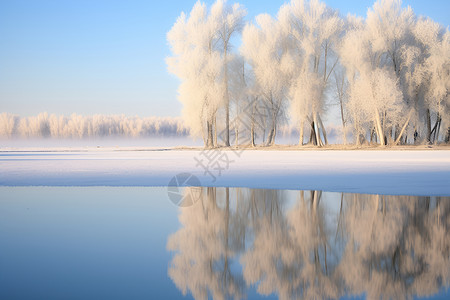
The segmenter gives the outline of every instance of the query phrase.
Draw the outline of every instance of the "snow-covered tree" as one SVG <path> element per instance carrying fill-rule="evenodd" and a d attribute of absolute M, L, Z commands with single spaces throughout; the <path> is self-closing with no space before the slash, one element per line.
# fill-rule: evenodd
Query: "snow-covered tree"
<path fill-rule="evenodd" d="M 278 123 L 282 122 L 283 110 L 285 104 L 287 91 L 289 87 L 289 70 L 291 63 L 287 55 L 286 38 L 286 33 L 283 29 L 279 21 L 266 14 L 256 16 L 256 24 L 247 24 L 243 30 L 241 52 L 252 68 L 259 90 L 258 92 L 266 107 L 269 115 L 269 131 L 267 139 L 267 145 L 274 145 Z"/>
<path fill-rule="evenodd" d="M 340 114 L 342 125 L 343 144 L 347 144 L 347 119 L 348 119 L 346 110 L 348 98 L 348 81 L 343 68 L 336 67 L 340 70 L 333 71 L 334 91 L 335 97 L 337 98 L 337 102 L 339 106 Z"/>
<path fill-rule="evenodd" d="M 217 46 L 218 40 L 217 33 L 220 26 L 208 11 L 205 4 L 197 2 L 187 17 L 183 12 L 167 35 L 172 50 L 173 56 L 166 59 L 170 71 L 182 80 L 178 93 L 180 100 L 183 104 L 183 116 L 193 135 L 202 135 L 206 146 L 214 147 L 214 131 L 217 130 L 215 122 L 216 114 L 222 102 L 224 85 L 221 79 L 222 61 L 221 54 Z"/>
<path fill-rule="evenodd" d="M 240 33 L 244 25 L 244 18 L 246 15 L 246 11 L 240 4 L 236 3 L 232 5 L 228 5 L 227 0 L 218 0 L 211 6 L 211 15 L 213 22 L 217 24 L 217 37 L 221 45 L 220 47 L 222 52 L 223 66 L 223 83 L 224 87 L 223 96 L 223 103 L 225 111 L 225 123 L 224 140 L 225 146 L 230 146 L 230 112 L 229 77 L 228 73 L 229 63 L 229 53 L 232 47 L 231 43 L 231 39 L 235 34 Z"/>
<path fill-rule="evenodd" d="M 250 132 L 246 132 L 251 122 L 251 115 L 248 111 L 252 98 L 251 92 L 252 82 L 253 81 L 249 66 L 246 63 L 242 56 L 236 55 L 230 59 L 229 73 L 230 75 L 229 82 L 229 94 L 231 103 L 230 108 L 234 115 L 232 127 L 234 127 L 235 145 L 237 148 L 242 140 L 247 145 L 250 141 Z"/>
<path fill-rule="evenodd" d="M 341 32 L 343 23 L 337 12 L 326 6 L 326 4 L 317 0 L 306 1 L 302 0 L 294 0 L 280 8 L 279 17 L 283 27 L 288 33 L 289 42 L 287 44 L 290 48 L 292 82 L 290 86 L 291 112 L 299 124 L 301 134 L 299 144 L 303 145 L 303 130 L 305 121 L 311 125 L 311 136 L 310 141 L 317 145 L 327 144 L 326 132 L 320 116 L 324 111 L 327 85 L 330 76 L 337 63 L 337 57 L 334 53 L 334 49 Z M 324 141 L 320 135 L 321 130 Z"/>
<path fill-rule="evenodd" d="M 365 131 L 369 131 L 370 139 L 375 132 L 379 145 L 385 145 L 398 137 L 392 135 L 392 131 L 405 123 L 404 116 L 408 116 L 405 98 L 402 91 L 400 78 L 402 62 L 402 45 L 406 45 L 414 18 L 411 8 L 401 9 L 401 1 L 391 0 L 384 0 L 375 3 L 373 9 L 369 9 L 367 19 L 365 23 L 354 22 L 353 28 L 348 32 L 343 40 L 340 51 L 341 60 L 346 69 L 349 82 L 349 106 L 353 119 L 357 143 L 361 142 L 360 137 L 365 136 Z"/>
<path fill-rule="evenodd" d="M 216 117 L 219 109 L 224 107 L 226 116 L 225 125 L 225 145 L 229 147 L 229 82 L 228 71 L 230 44 L 232 36 L 241 30 L 246 12 L 244 8 L 238 4 L 229 5 L 223 0 L 219 0 L 212 5 L 210 11 L 202 2 L 197 2 L 188 16 L 183 12 L 167 35 L 168 40 L 174 55 L 166 60 L 170 71 L 182 80 L 178 92 L 180 100 L 183 104 L 183 115 L 193 135 L 203 136 L 206 147 L 216 147 L 217 125 Z"/>
<path fill-rule="evenodd" d="M 7 137 L 9 138 L 16 134 L 17 129 L 19 122 L 19 117 L 16 115 L 11 114 L 7 113 L 1 113 L 0 116 L 0 137 Z"/>
<path fill-rule="evenodd" d="M 160 136 L 185 136 L 189 134 L 189 130 L 184 124 L 183 120 L 179 117 L 175 118 L 149 117 L 145 118 L 133 117 L 129 117 L 122 115 L 101 115 L 85 116 L 73 114 L 69 117 L 61 115 L 42 113 L 36 116 L 24 117 L 4 113 L 0 115 L 0 137 L 27 137 L 36 138 L 41 137 L 64 138 L 75 138 L 98 137 L 118 136 L 134 138 L 137 137 Z"/>
<path fill-rule="evenodd" d="M 442 140 L 440 127 L 448 128 L 446 140 L 450 140 L 450 106 L 449 102 L 450 68 L 450 35 L 447 29 L 427 18 L 418 18 L 410 7 L 403 7 L 401 0 L 377 0 L 368 11 L 365 19 L 352 16 L 341 18 L 337 12 L 318 0 L 293 0 L 281 7 L 276 17 L 265 14 L 257 16 L 254 22 L 245 24 L 240 51 L 244 60 L 230 53 L 232 36 L 241 31 L 246 11 L 238 4 L 230 5 L 224 0 L 217 0 L 209 12 L 205 4 L 197 3 L 189 15 L 182 14 L 168 34 L 173 56 L 167 59 L 169 70 L 180 78 L 179 98 L 183 105 L 183 114 L 192 135 L 202 136 L 207 147 L 216 146 L 218 127 L 224 127 L 222 134 L 225 146 L 230 144 L 230 121 L 235 130 L 235 140 L 239 139 L 242 122 L 241 113 L 247 114 L 251 128 L 251 143 L 235 143 L 255 145 L 255 136 L 261 135 L 265 145 L 273 145 L 278 130 L 288 114 L 299 128 L 299 145 L 304 143 L 306 129 L 310 131 L 309 142 L 319 146 L 327 144 L 327 135 L 323 121 L 329 98 L 335 96 L 340 108 L 345 144 L 347 128 L 352 128 L 356 144 L 368 141 L 383 145 L 395 145 L 400 143 L 435 142 Z M 254 105 L 245 106 L 248 101 Z"/>
<path fill-rule="evenodd" d="M 450 60 L 450 32 L 437 23 L 428 18 L 422 18 L 416 23 L 413 32 L 418 44 L 421 56 L 417 55 L 416 59 L 420 59 L 417 67 L 417 71 L 412 76 L 416 85 L 422 88 L 420 91 L 424 102 L 421 108 L 426 109 L 425 117 L 426 127 L 426 142 L 437 142 L 441 125 L 442 122 L 445 128 L 450 126 Z M 435 124 L 432 126 L 431 120 L 433 113 L 435 116 Z"/>

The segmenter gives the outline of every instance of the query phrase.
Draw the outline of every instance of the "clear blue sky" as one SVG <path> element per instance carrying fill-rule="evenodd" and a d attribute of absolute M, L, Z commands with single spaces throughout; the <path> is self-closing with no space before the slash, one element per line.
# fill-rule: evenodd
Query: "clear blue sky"
<path fill-rule="evenodd" d="M 119 114 L 145 116 L 179 116 L 181 111 L 181 105 L 176 98 L 178 80 L 167 72 L 164 59 L 171 53 L 166 41 L 166 34 L 182 11 L 189 12 L 196 1 L 162 1 L 138 0 L 122 1 L 102 0 L 0 0 L 0 112 L 9 112 L 25 116 L 33 115 L 45 111 L 52 113 L 69 115 L 73 113 L 86 114 Z M 418 15 L 427 15 L 447 27 L 450 19 L 450 0 L 416 0 L 403 2 L 405 6 L 410 5 Z M 260 13 L 266 12 L 274 15 L 285 0 L 243 0 L 239 2 L 248 9 L 248 20 Z M 327 0 L 327 5 L 338 9 L 344 15 L 351 13 L 363 16 L 374 1 L 349 1 Z M 207 0 L 208 5 L 214 1 Z"/>

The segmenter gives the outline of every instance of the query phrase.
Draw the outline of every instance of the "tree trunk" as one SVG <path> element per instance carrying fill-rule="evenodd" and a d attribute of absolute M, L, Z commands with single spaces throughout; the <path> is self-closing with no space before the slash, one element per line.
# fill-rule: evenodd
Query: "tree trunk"
<path fill-rule="evenodd" d="M 450 143 L 450 127 L 448 127 L 446 136 L 445 141 L 446 143 Z"/>
<path fill-rule="evenodd" d="M 207 148 L 212 148 L 214 147 L 213 140 L 213 126 L 211 121 L 207 121 Z"/>
<path fill-rule="evenodd" d="M 237 148 L 239 144 L 238 139 L 238 126 L 236 121 L 235 128 L 235 145 Z"/>
<path fill-rule="evenodd" d="M 357 146 L 361 145 L 360 139 L 360 135 L 357 129 L 355 129 L 356 134 L 355 134 L 356 136 L 355 143 Z"/>
<path fill-rule="evenodd" d="M 399 126 L 401 126 L 397 123 L 395 126 L 395 128 L 393 132 L 394 132 L 394 141 L 396 141 L 400 135 L 398 134 L 400 133 Z"/>
<path fill-rule="evenodd" d="M 224 43 L 224 84 L 225 90 L 224 95 L 225 111 L 226 115 L 225 130 L 225 146 L 229 147 L 230 145 L 230 133 L 229 135 L 230 129 L 230 109 L 229 100 L 228 79 L 228 73 L 227 52 L 227 47 L 228 47 L 227 43 Z"/>
<path fill-rule="evenodd" d="M 270 130 L 267 142 L 268 147 L 273 145 L 275 141 L 276 131 L 277 113 L 274 106 L 273 98 L 271 98 L 271 112 L 272 116 L 271 125 L 271 130 Z"/>
<path fill-rule="evenodd" d="M 413 110 L 411 110 L 405 123 L 400 131 L 396 140 L 394 144 L 395 145 L 397 145 L 401 139 L 402 136 L 408 124 L 413 112 Z M 406 144 L 406 139 L 405 142 Z"/>
<path fill-rule="evenodd" d="M 302 146 L 303 145 L 304 133 L 304 124 L 302 120 L 300 123 L 300 127 L 299 129 L 300 133 L 299 142 L 299 146 Z"/>
<path fill-rule="evenodd" d="M 341 116 L 343 131 L 343 137 L 344 145 L 347 144 L 346 133 L 346 128 L 345 124 L 344 111 L 343 106 L 342 95 L 339 100 L 340 102 L 340 108 Z M 342 91 L 341 92 L 342 94 Z"/>
<path fill-rule="evenodd" d="M 436 129 L 434 137 L 434 144 L 437 144 L 439 139 L 439 134 L 441 123 L 441 119 L 442 121 L 440 114 L 438 113 L 437 117 L 436 126 L 435 124 Z"/>
<path fill-rule="evenodd" d="M 262 138 L 262 142 L 263 146 L 265 144 L 266 134 L 267 120 L 266 122 L 267 117 L 265 115 L 263 118 L 263 129 Z"/>
<path fill-rule="evenodd" d="M 204 145 L 206 148 L 208 143 L 207 139 L 207 136 L 205 135 L 205 131 L 202 123 L 202 137 L 204 144 Z"/>
<path fill-rule="evenodd" d="M 276 131 L 276 126 L 275 122 L 272 122 L 272 127 L 269 133 L 269 135 L 267 141 L 267 146 L 271 146 L 273 145 L 275 141 Z"/>
<path fill-rule="evenodd" d="M 320 115 L 318 113 L 318 119 L 322 132 L 324 139 L 325 145 L 329 144 L 328 143 L 326 134 L 326 130 L 322 122 Z"/>
<path fill-rule="evenodd" d="M 439 122 L 436 133 L 436 138 L 434 139 L 434 143 L 437 144 L 439 140 L 439 134 L 441 122 L 441 120 L 439 120 Z"/>
<path fill-rule="evenodd" d="M 256 104 L 253 104 L 252 110 L 251 121 L 251 132 L 250 130 L 251 138 L 251 146 L 254 147 L 255 147 L 255 108 Z"/>
<path fill-rule="evenodd" d="M 320 128 L 318 118 L 318 114 L 316 113 L 314 113 L 313 118 L 315 126 L 315 133 L 317 146 L 319 147 L 323 146 L 323 144 L 320 135 Z"/>
<path fill-rule="evenodd" d="M 309 143 L 312 143 L 315 147 L 317 144 L 317 142 L 315 130 L 315 124 L 313 120 L 311 123 L 311 125 L 310 138 Z"/>
<path fill-rule="evenodd" d="M 255 136 L 254 127 L 254 123 L 252 123 L 251 130 L 251 146 L 254 147 L 255 147 Z"/>
<path fill-rule="evenodd" d="M 217 125 L 216 120 L 217 118 L 215 114 L 214 117 L 213 121 L 214 135 L 214 144 L 213 142 L 214 147 L 217 147 L 218 143 L 217 142 Z"/>
<path fill-rule="evenodd" d="M 426 119 L 427 131 L 427 135 L 426 139 L 427 143 L 431 144 L 431 118 L 430 111 L 431 110 L 427 109 L 426 114 Z"/>
<path fill-rule="evenodd" d="M 375 109 L 375 113 L 376 127 L 378 138 L 380 142 L 380 145 L 383 146 L 385 145 L 385 142 L 383 130 L 381 124 L 379 113 L 377 109 Z"/>
<path fill-rule="evenodd" d="M 371 145 L 374 141 L 374 143 L 378 143 L 377 138 L 377 133 L 376 128 L 372 127 L 372 129 L 370 131 L 370 143 Z"/>

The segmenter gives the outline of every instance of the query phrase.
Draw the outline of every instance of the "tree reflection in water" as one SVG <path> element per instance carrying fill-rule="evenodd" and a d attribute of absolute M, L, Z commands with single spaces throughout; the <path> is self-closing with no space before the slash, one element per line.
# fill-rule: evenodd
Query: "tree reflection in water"
<path fill-rule="evenodd" d="M 168 271 L 170 277 L 183 294 L 191 293 L 195 299 L 213 298 L 218 299 L 245 298 L 247 288 L 254 286 L 260 295 L 274 294 L 283 299 L 300 298 L 336 298 L 346 295 L 360 295 L 364 293 L 369 298 L 393 298 L 397 299 L 433 295 L 450 284 L 450 198 L 437 197 L 393 196 L 323 193 L 319 191 L 292 191 L 210 187 L 203 189 L 202 198 L 194 206 L 180 209 L 179 220 L 182 227 L 168 238 L 167 248 L 174 253 Z M 336 198 L 327 202 L 323 198 Z"/>

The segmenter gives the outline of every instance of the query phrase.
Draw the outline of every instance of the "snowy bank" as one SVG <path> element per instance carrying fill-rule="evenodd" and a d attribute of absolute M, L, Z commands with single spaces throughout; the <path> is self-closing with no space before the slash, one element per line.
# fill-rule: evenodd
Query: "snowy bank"
<path fill-rule="evenodd" d="M 203 186 L 218 186 L 287 189 L 309 189 L 340 192 L 369 193 L 404 195 L 450 196 L 450 150 L 432 151 L 388 151 L 323 151 L 245 151 L 238 153 L 231 151 L 213 151 L 208 153 L 198 150 L 186 151 L 180 150 L 114 151 L 110 149 L 96 149 L 85 151 L 26 151 L 0 151 L 0 185 L 5 186 L 166 186 L 172 177 L 180 173 L 191 173 L 197 176 Z M 208 156 L 216 156 L 208 165 Z"/>

